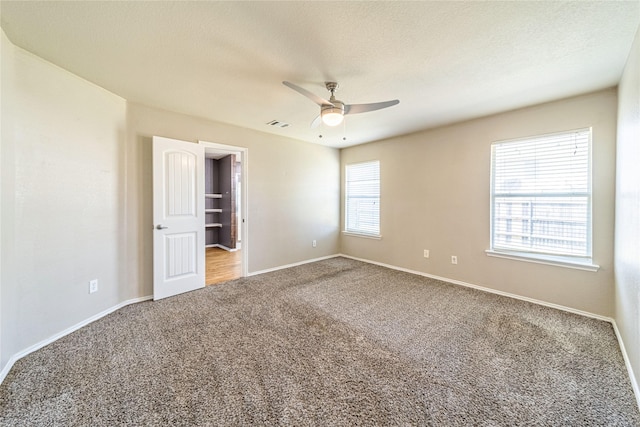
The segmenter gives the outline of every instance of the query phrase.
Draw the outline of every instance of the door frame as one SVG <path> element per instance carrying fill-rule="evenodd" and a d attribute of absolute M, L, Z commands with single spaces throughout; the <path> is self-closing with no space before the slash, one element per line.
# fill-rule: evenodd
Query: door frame
<path fill-rule="evenodd" d="M 199 140 L 197 142 L 205 148 L 205 159 L 207 152 L 212 152 L 228 154 L 239 154 L 242 163 L 241 172 L 241 221 L 239 225 L 242 238 L 241 247 L 242 277 L 248 277 L 249 241 L 248 199 L 248 148 Z"/>

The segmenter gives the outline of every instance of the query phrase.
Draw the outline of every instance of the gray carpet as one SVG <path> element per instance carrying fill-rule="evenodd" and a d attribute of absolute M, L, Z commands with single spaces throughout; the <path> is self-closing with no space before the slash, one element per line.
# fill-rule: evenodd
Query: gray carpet
<path fill-rule="evenodd" d="M 354 425 L 485 426 L 640 426 L 640 416 L 612 327 L 608 323 L 343 258 L 337 258 L 234 281 L 157 302 L 146 302 L 125 307 L 31 354 L 17 362 L 0 388 L 0 426 L 65 426 L 166 425 L 189 426 L 260 425 L 331 426 Z"/>

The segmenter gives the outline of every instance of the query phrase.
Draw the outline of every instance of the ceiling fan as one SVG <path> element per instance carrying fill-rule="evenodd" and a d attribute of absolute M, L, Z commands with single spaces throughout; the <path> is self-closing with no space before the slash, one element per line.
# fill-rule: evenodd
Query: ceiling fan
<path fill-rule="evenodd" d="M 301 87 L 287 81 L 283 81 L 282 83 L 292 89 L 307 97 L 320 106 L 321 110 L 319 115 L 311 123 L 312 128 L 316 127 L 321 121 L 328 126 L 336 126 L 343 122 L 344 115 L 351 114 L 356 114 L 373 111 L 393 106 L 398 104 L 400 100 L 394 100 L 382 102 L 363 104 L 347 104 L 335 98 L 335 92 L 338 87 L 338 82 L 325 82 L 325 86 L 330 93 L 329 101 Z"/>

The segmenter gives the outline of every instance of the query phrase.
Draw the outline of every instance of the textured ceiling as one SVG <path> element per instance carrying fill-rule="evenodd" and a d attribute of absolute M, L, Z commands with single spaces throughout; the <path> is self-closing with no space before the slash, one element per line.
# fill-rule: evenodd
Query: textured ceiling
<path fill-rule="evenodd" d="M 13 43 L 133 102 L 339 148 L 614 86 L 618 82 L 640 21 L 640 2 L 585 2 L 110 2 L 2 1 L 0 11 L 2 28 Z M 334 80 L 341 84 L 336 97 L 347 103 L 365 103 L 399 99 L 401 104 L 379 111 L 347 116 L 344 127 L 310 129 L 309 124 L 320 111 L 313 102 L 281 84 L 287 79 L 323 97 L 328 97 L 323 81 Z M 273 119 L 291 124 L 284 129 L 265 124 Z"/>

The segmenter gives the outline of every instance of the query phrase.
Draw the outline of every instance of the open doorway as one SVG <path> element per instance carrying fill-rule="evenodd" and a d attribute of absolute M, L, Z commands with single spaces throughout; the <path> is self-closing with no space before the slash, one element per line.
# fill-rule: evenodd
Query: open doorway
<path fill-rule="evenodd" d="M 205 285 L 214 285 L 246 276 L 247 244 L 247 234 L 245 224 L 246 214 L 246 149 L 218 144 L 200 141 L 205 147 L 205 266 Z"/>

